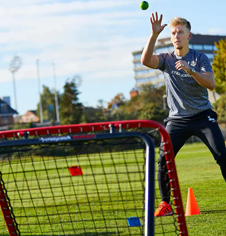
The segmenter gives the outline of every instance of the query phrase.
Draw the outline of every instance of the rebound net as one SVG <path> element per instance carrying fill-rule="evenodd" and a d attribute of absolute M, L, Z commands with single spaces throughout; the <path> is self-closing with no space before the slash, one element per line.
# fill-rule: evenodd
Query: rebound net
<path fill-rule="evenodd" d="M 82 235 L 86 236 L 109 235 L 188 235 L 186 225 L 172 148 L 170 139 L 164 128 L 156 122 L 145 120 L 111 122 L 77 125 L 48 127 L 35 129 L 0 132 L 0 199 L 4 220 L 0 218 L 0 235 Z M 159 194 L 154 162 L 155 160 L 153 142 L 158 146 L 161 139 L 166 154 L 168 173 L 171 186 L 174 215 L 154 220 L 153 212 L 161 200 Z M 5 219 L 6 225 L 2 224 Z"/>

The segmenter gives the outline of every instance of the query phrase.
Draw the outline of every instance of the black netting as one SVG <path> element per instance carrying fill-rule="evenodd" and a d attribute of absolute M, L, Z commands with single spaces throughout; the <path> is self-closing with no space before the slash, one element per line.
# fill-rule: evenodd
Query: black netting
<path fill-rule="evenodd" d="M 145 159 L 144 144 L 141 140 L 135 139 L 123 140 L 102 141 L 90 141 L 48 145 L 38 145 L 8 148 L 4 148 L 0 166 L 3 180 L 12 206 L 21 235 L 143 235 L 144 207 L 144 167 Z M 138 217 L 141 223 L 141 227 L 128 227 L 128 219 L 131 217 Z M 77 169 L 78 175 L 72 176 L 69 167 Z M 8 235 L 1 229 L 2 235 Z"/>
<path fill-rule="evenodd" d="M 110 235 L 144 235 L 144 207 L 146 146 L 142 140 L 137 138 L 81 141 L 62 143 L 35 145 L 16 146 L 0 149 L 0 170 L 11 206 L 21 235 L 59 235 L 91 236 Z M 178 229 L 176 215 L 155 219 L 155 235 L 180 235 Z M 157 179 L 157 159 L 159 152 L 158 147 L 156 151 L 155 210 L 161 200 L 159 193 Z M 160 136 L 156 129 L 148 132 L 157 147 L 160 143 Z M 8 235 L 5 225 L 0 223 L 0 235 Z M 138 226 L 132 228 L 130 224 L 134 220 L 138 221 Z M 74 177 L 70 171 L 74 172 Z"/>

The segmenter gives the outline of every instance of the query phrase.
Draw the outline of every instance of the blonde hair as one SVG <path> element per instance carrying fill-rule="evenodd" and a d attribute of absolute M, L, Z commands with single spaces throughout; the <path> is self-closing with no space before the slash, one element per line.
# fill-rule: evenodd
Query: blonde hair
<path fill-rule="evenodd" d="M 169 27 L 171 28 L 176 25 L 184 25 L 189 31 L 190 33 L 191 29 L 191 25 L 190 22 L 183 18 L 179 17 L 175 17 L 171 19 L 170 22 Z"/>

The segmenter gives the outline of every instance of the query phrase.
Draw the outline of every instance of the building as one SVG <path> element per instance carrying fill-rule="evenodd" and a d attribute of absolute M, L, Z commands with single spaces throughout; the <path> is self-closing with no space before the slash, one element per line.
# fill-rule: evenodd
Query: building
<path fill-rule="evenodd" d="M 130 98 L 131 100 L 134 96 L 135 97 L 139 95 L 139 93 L 138 89 L 133 88 L 130 92 Z"/>
<path fill-rule="evenodd" d="M 18 114 L 18 112 L 12 108 L 10 106 L 10 101 L 9 97 L 5 97 L 0 99 L 0 126 L 11 125 L 15 122 L 14 121 L 13 116 L 17 114 Z M 2 99 L 7 98 L 6 101 Z"/>
<path fill-rule="evenodd" d="M 36 123 L 40 121 L 39 116 L 38 118 L 36 110 L 31 110 L 27 111 L 24 115 L 20 116 L 19 122 L 17 123 Z"/>
<path fill-rule="evenodd" d="M 136 84 L 135 87 L 139 89 L 143 84 L 150 83 L 154 85 L 161 86 L 164 82 L 163 73 L 159 70 L 153 69 L 151 69 L 141 64 L 141 57 L 143 49 L 142 50 L 136 51 L 132 53 L 134 58 L 133 59 L 134 68 Z M 213 62 L 214 52 L 217 49 L 214 43 L 217 42 L 222 39 L 226 39 L 226 36 L 209 35 L 193 34 L 192 33 L 192 37 L 189 42 L 189 46 L 190 48 L 206 54 L 212 63 Z M 173 44 L 172 43 L 170 37 L 167 38 L 159 39 L 156 45 L 154 50 L 154 54 L 168 52 L 170 52 L 174 50 Z M 209 96 L 215 98 L 220 96 L 215 94 L 213 94 L 215 95 L 209 94 L 211 95 Z"/>

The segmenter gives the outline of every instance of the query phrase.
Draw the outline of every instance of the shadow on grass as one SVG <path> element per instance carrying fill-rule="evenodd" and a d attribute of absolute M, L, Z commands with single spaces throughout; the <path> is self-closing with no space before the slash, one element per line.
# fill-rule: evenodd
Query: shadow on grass
<path fill-rule="evenodd" d="M 210 210 L 208 211 L 201 211 L 201 214 L 214 214 L 221 213 L 225 213 L 225 210 Z"/>

